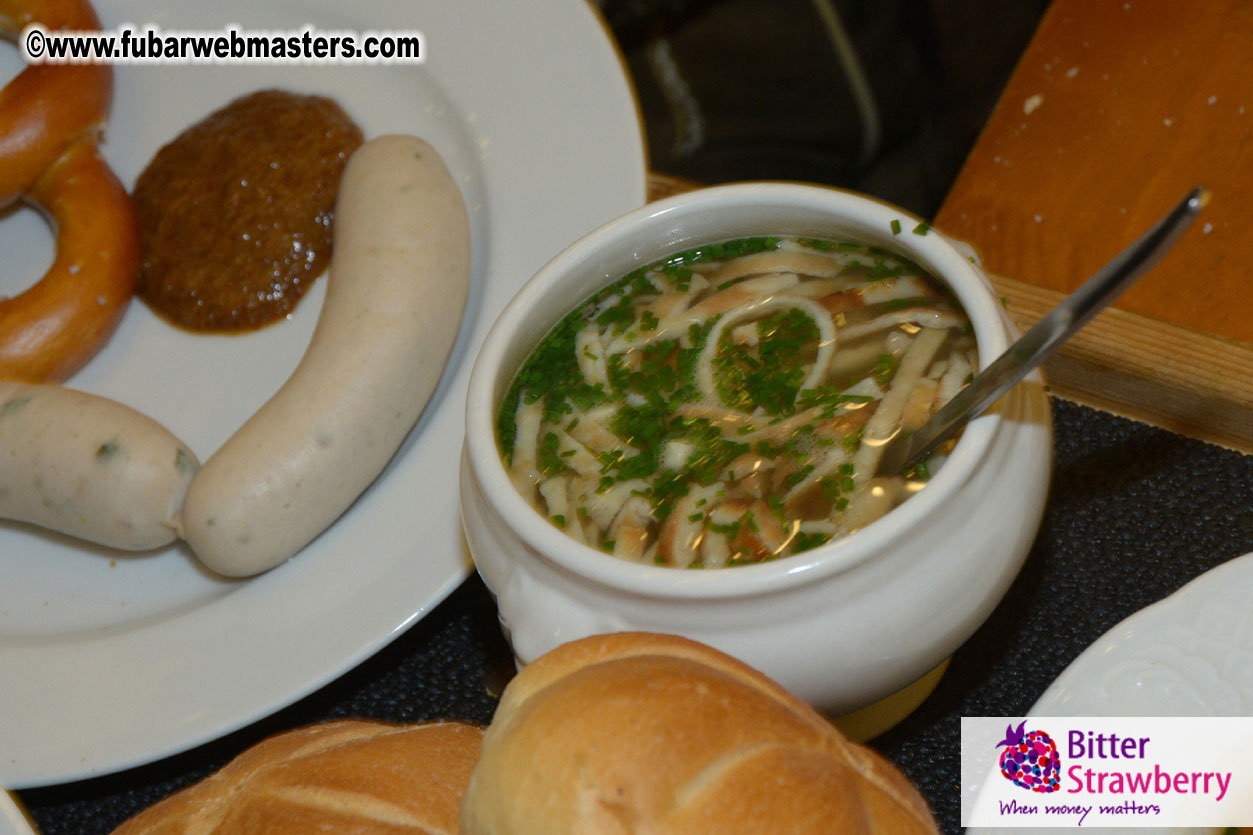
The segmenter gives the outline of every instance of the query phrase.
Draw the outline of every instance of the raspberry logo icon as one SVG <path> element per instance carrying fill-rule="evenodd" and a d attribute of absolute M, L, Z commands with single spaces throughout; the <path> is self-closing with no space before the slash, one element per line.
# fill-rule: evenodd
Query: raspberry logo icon
<path fill-rule="evenodd" d="M 1039 730 L 1024 731 L 1026 724 L 1025 720 L 1015 730 L 1012 725 L 1007 726 L 1005 739 L 996 746 L 1004 748 L 1000 755 L 999 766 L 1004 777 L 1016 785 L 1033 792 L 1042 793 L 1051 793 L 1059 790 L 1061 765 L 1057 746 L 1046 732 Z"/>

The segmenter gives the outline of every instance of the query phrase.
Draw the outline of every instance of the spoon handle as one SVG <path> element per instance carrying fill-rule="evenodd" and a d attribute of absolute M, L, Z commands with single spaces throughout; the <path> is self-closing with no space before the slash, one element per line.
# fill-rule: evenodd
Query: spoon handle
<path fill-rule="evenodd" d="M 886 446 L 879 467 L 880 472 L 898 472 L 917 463 L 938 444 L 950 437 L 961 425 L 980 414 L 1057 350 L 1061 344 L 1086 324 L 1150 269 L 1170 248 L 1210 199 L 1209 190 L 1198 186 L 1156 224 L 1110 261 L 1012 345 L 914 433 L 898 433 Z"/>

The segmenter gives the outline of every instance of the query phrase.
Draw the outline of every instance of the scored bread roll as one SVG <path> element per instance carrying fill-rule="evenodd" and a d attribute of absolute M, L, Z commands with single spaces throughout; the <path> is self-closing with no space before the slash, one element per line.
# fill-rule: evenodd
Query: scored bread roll
<path fill-rule="evenodd" d="M 846 740 L 828 720 L 761 673 L 705 645 L 674 636 L 622 632 L 564 644 L 525 667 L 507 687 L 487 734 L 462 805 L 461 830 L 464 835 L 520 835 L 524 833 L 633 833 L 637 835 L 688 835 L 692 833 L 918 833 L 938 831 L 925 801 L 903 775 L 875 752 Z"/>
<path fill-rule="evenodd" d="M 399 725 L 342 719 L 278 734 L 247 749 L 218 772 L 156 804 L 120 825 L 114 835 L 232 835 L 239 832 L 272 834 L 322 832 L 381 833 L 422 833 L 426 835 L 451 835 L 457 831 L 459 805 L 481 745 L 482 729 L 454 721 Z"/>

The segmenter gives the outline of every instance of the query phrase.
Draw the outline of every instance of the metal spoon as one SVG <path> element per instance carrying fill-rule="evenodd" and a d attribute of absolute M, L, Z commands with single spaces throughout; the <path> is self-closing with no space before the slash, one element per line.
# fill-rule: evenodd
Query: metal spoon
<path fill-rule="evenodd" d="M 1176 207 L 1132 244 L 1104 266 L 1010 347 L 916 431 L 898 433 L 885 442 L 878 472 L 898 473 L 916 464 L 937 445 L 948 438 L 968 421 L 982 413 L 1002 395 L 1055 352 L 1062 344 L 1148 271 L 1166 253 L 1210 199 L 1210 191 L 1196 186 Z"/>

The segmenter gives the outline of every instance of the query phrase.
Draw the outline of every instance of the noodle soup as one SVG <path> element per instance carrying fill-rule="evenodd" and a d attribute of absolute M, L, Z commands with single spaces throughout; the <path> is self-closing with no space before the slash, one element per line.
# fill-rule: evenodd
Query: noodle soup
<path fill-rule="evenodd" d="M 581 303 L 549 332 L 524 362 L 499 409 L 496 438 L 514 487 L 543 515 L 572 538 L 624 559 L 673 567 L 712 568 L 760 562 L 803 552 L 863 527 L 912 495 L 942 462 L 946 446 L 909 474 L 877 473 L 880 446 L 897 431 L 916 429 L 967 383 L 978 364 L 968 318 L 943 286 L 914 264 L 885 250 L 850 242 L 757 236 L 698 247 L 632 272 Z"/>

